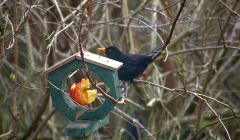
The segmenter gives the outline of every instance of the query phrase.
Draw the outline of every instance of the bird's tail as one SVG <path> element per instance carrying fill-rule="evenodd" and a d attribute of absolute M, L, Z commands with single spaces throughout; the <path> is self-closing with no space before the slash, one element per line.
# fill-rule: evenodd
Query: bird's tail
<path fill-rule="evenodd" d="M 165 45 L 159 44 L 158 46 L 150 51 L 148 55 L 149 56 L 152 58 L 154 58 L 157 53 L 159 53 L 164 46 Z"/>

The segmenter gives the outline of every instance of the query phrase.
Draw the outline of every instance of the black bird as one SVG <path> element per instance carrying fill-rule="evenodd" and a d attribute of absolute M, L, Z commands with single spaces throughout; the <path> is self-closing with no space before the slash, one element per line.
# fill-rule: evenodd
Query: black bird
<path fill-rule="evenodd" d="M 152 63 L 155 58 L 156 53 L 158 53 L 163 47 L 163 45 L 160 45 L 154 49 L 148 54 L 128 54 L 124 53 L 114 46 L 110 46 L 106 48 L 98 48 L 99 51 L 105 53 L 107 57 L 121 62 L 123 63 L 123 65 L 118 71 L 119 80 L 126 81 L 134 81 L 132 80 L 142 74 L 150 63 Z"/>

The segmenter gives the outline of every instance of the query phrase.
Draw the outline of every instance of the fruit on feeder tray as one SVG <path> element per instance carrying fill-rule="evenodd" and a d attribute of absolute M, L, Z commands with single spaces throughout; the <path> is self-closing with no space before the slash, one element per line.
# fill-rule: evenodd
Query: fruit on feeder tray
<path fill-rule="evenodd" d="M 94 100 L 95 102 L 95 100 L 97 96 L 97 90 L 93 89 L 90 89 L 91 86 L 90 85 L 89 79 L 81 79 L 81 81 L 80 82 L 75 84 L 75 83 L 71 86 L 70 93 L 70 97 L 77 103 L 81 105 L 90 105 Z"/>

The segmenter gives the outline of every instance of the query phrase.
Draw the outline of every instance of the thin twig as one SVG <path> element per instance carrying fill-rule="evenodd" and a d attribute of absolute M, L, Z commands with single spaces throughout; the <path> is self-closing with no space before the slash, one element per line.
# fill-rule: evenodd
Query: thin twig
<path fill-rule="evenodd" d="M 3 134 L 0 135 L 0 139 L 1 139 L 10 135 L 15 131 L 11 129 L 11 131 L 10 129 L 7 133 Z"/>
<path fill-rule="evenodd" d="M 50 98 L 50 94 L 47 93 L 44 97 L 43 100 L 41 100 L 40 106 L 38 108 L 36 115 L 35 115 L 33 120 L 30 125 L 27 129 L 24 134 L 20 140 L 24 140 L 28 138 L 31 135 L 33 131 L 37 129 L 38 124 L 42 115 L 48 106 L 49 98 Z"/>
<path fill-rule="evenodd" d="M 30 139 L 33 140 L 35 140 L 43 127 L 45 126 L 48 121 L 54 114 L 57 110 L 55 107 L 46 117 L 40 124 L 36 130 L 33 134 Z"/>
<path fill-rule="evenodd" d="M 127 16 L 125 17 L 116 18 L 106 21 L 97 21 L 90 23 L 93 25 L 99 25 L 103 24 L 106 25 L 106 24 L 110 25 L 114 25 L 119 26 L 124 28 L 128 28 L 128 25 L 124 24 L 116 23 L 121 21 L 122 21 L 122 20 L 130 18 L 132 16 Z M 183 24 L 195 22 L 207 21 L 214 20 L 218 20 L 220 19 L 225 21 L 226 19 L 226 21 L 229 19 L 224 18 L 208 17 L 210 18 L 205 18 L 193 20 L 187 21 L 178 22 L 175 24 Z M 169 23 L 165 23 L 167 24 L 163 24 L 151 25 L 152 28 L 154 28 L 167 27 L 173 24 Z M 129 25 L 129 27 L 134 28 L 149 28 L 148 26 L 138 25 Z M 44 24 L 55 24 L 57 23 L 48 22 L 46 23 Z M 233 20 L 235 21 L 230 21 L 233 23 L 240 21 L 238 20 Z M 83 26 L 88 26 L 88 24 L 86 23 L 84 23 Z"/>
<path fill-rule="evenodd" d="M 232 46 L 226 45 L 225 46 L 221 45 L 218 45 L 214 46 L 208 46 L 200 48 L 194 48 L 184 49 L 182 50 L 169 53 L 169 56 L 179 55 L 180 54 L 194 52 L 199 51 L 203 51 L 207 50 L 211 51 L 215 49 L 229 49 L 240 50 L 240 48 L 236 46 Z"/>
<path fill-rule="evenodd" d="M 88 67 L 85 61 L 84 57 L 83 48 L 82 44 L 81 37 L 82 26 L 84 18 L 84 16 L 83 14 L 80 18 L 79 29 L 78 41 L 80 52 L 80 54 L 84 67 L 86 73 L 85 73 L 90 82 L 93 86 L 95 88 L 103 94 L 103 96 L 104 96 L 112 101 L 113 103 L 118 104 L 123 104 L 125 103 L 121 100 L 119 101 L 115 99 L 109 95 L 96 84 L 92 79 L 89 73 Z M 86 7 L 88 3 L 88 1 L 85 5 L 84 7 L 83 5 L 83 12 Z"/>
<path fill-rule="evenodd" d="M 220 115 L 219 116 L 216 112 L 210 105 L 206 100 L 206 99 L 203 98 L 196 93 L 187 91 L 188 90 L 183 90 L 185 94 L 186 93 L 188 95 L 190 94 L 196 97 L 205 103 L 209 109 L 214 115 L 218 120 L 221 125 L 225 131 L 227 135 L 229 140 L 231 140 L 231 138 L 227 129 L 225 125 L 222 121 Z M 134 80 L 134 82 L 138 82 L 145 83 L 155 86 L 159 87 L 163 87 L 163 86 L 147 81 L 141 80 Z M 172 89 L 164 87 L 165 90 L 166 89 L 173 92 L 179 91 L 179 89 Z M 222 104 L 219 102 L 218 102 L 218 103 Z"/>
<path fill-rule="evenodd" d="M 186 94 L 191 93 L 189 94 L 193 95 L 205 103 L 210 110 L 215 116 L 218 120 L 220 124 L 221 124 L 225 131 L 229 140 L 231 140 L 231 138 L 227 129 L 225 125 L 221 119 L 220 114 L 219 116 L 216 112 L 210 105 L 206 100 L 207 99 L 205 99 L 200 96 L 196 94 L 191 92 L 192 93 L 189 92 L 187 92 L 186 88 L 184 83 L 185 83 L 183 78 L 181 74 L 181 80 L 183 84 L 184 88 L 184 91 Z"/>
<path fill-rule="evenodd" d="M 13 44 L 15 44 L 16 37 L 22 30 L 22 28 L 30 13 L 32 8 L 36 7 L 31 5 L 27 8 L 29 9 L 24 13 L 24 15 L 21 19 L 19 24 L 14 26 L 14 30 L 12 34 L 12 35 L 9 40 L 10 40 L 9 47 L 5 48 L 8 49 L 9 49 L 13 47 Z"/>
<path fill-rule="evenodd" d="M 154 140 L 156 140 L 156 138 L 150 133 L 152 132 L 150 132 L 136 119 L 127 114 L 119 109 L 120 108 L 115 107 L 113 111 L 112 112 L 119 117 L 125 120 L 135 126 L 141 129 L 142 130 L 149 136 Z M 123 116 L 120 116 L 121 115 Z"/>
<path fill-rule="evenodd" d="M 240 17 L 240 15 L 235 11 L 234 11 L 226 4 L 221 0 L 217 0 L 226 8 L 233 14 L 239 17 Z"/>
<path fill-rule="evenodd" d="M 12 102 L 11 111 L 13 120 L 12 121 L 12 127 L 15 139 L 17 136 L 18 121 L 20 119 L 20 115 L 18 111 L 17 93 L 17 86 L 15 81 L 17 81 L 17 79 L 15 79 L 15 80 L 12 87 L 13 89 L 12 98 L 11 96 Z M 13 55 L 14 62 L 13 62 L 17 67 L 18 65 L 18 55 L 19 51 L 18 48 L 18 44 L 16 36 L 13 37 L 15 41 L 13 43 L 14 53 L 14 57 Z M 14 2 L 14 4 L 12 8 L 13 8 L 13 18 L 14 32 L 16 32 L 17 18 L 18 18 L 16 2 Z M 14 73 L 15 74 L 17 73 L 17 69 L 15 66 L 13 74 Z"/>
<path fill-rule="evenodd" d="M 185 5 L 186 1 L 187 0 L 183 0 L 181 3 L 181 6 L 173 22 L 169 35 L 167 39 L 164 44 L 163 48 L 160 50 L 159 51 L 159 52 L 155 54 L 152 58 L 154 60 L 159 56 L 162 54 L 162 50 L 166 49 L 166 48 L 170 42 L 172 37 L 173 33 L 174 30 L 179 17 Z"/>
<path fill-rule="evenodd" d="M 226 48 L 226 45 L 224 36 L 222 28 L 219 20 L 218 21 L 219 28 L 221 32 L 220 31 L 221 39 L 222 39 L 224 48 Z"/>
<path fill-rule="evenodd" d="M 229 105 L 218 100 L 212 97 L 202 94 L 194 92 L 184 89 L 173 89 L 157 84 L 149 81 L 141 80 L 134 79 L 133 81 L 137 83 L 149 84 L 150 85 L 157 87 L 162 88 L 168 91 L 175 93 L 179 95 L 183 95 L 177 92 L 181 91 L 179 92 L 183 92 L 187 93 L 187 95 L 191 94 L 195 94 L 203 98 L 209 99 L 214 101 L 226 107 L 232 112 L 233 116 L 237 116 L 237 115 L 234 111 Z"/>
<path fill-rule="evenodd" d="M 30 90 L 40 90 L 43 89 L 41 90 L 48 89 L 48 87 L 29 87 L 21 84 L 17 82 L 15 83 L 20 87 Z"/>
<path fill-rule="evenodd" d="M 199 135 L 203 130 L 207 129 L 206 128 L 219 123 L 219 121 L 217 120 L 212 122 L 211 122 L 200 129 L 189 139 L 191 140 L 195 140 L 198 134 Z M 225 122 L 226 121 L 228 121 L 234 119 L 240 119 L 240 116 L 233 116 L 229 117 L 220 119 Z"/>

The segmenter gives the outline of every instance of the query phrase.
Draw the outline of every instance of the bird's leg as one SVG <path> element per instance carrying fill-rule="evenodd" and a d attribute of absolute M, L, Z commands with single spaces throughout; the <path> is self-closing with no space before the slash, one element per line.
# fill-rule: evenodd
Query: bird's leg
<path fill-rule="evenodd" d="M 119 87 L 121 91 L 121 97 L 118 101 L 122 103 L 123 105 L 125 101 L 126 96 L 127 98 L 128 90 L 128 82 L 124 81 L 120 81 L 120 86 Z"/>
<path fill-rule="evenodd" d="M 130 82 L 125 82 L 125 97 L 129 96 L 128 95 L 128 91 L 129 85 L 128 87 L 129 83 Z"/>
<path fill-rule="evenodd" d="M 122 97 L 127 97 L 128 93 L 128 82 L 124 81 L 120 81 L 122 82 L 120 84 Z"/>

